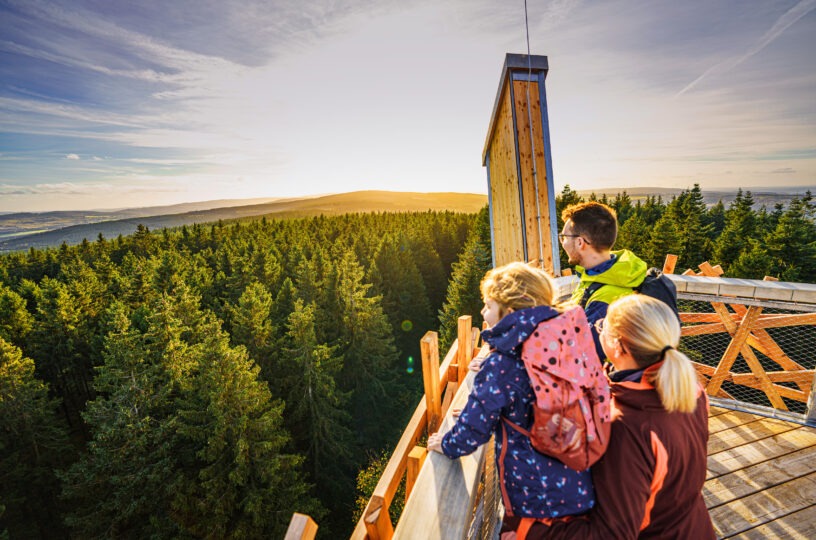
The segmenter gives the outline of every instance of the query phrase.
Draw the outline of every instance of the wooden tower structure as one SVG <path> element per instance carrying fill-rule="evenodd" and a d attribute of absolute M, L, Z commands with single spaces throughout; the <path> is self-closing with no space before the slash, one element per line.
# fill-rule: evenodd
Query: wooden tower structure
<path fill-rule="evenodd" d="M 558 254 L 557 227 L 545 83 L 548 67 L 547 57 L 507 53 L 483 151 L 483 165 L 487 170 L 491 236 L 493 248 L 493 265 L 497 266 L 519 260 L 532 263 L 556 276 L 561 274 Z"/>

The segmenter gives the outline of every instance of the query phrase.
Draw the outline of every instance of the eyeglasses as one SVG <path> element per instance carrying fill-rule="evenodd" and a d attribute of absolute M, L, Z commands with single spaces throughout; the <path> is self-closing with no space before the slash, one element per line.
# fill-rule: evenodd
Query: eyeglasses
<path fill-rule="evenodd" d="M 589 244 L 591 243 L 581 236 L 583 235 L 574 234 L 570 234 L 560 233 L 558 235 L 559 241 L 563 242 L 565 238 L 582 238 L 582 239 L 585 243 Z"/>
<path fill-rule="evenodd" d="M 559 233 L 558 236 L 559 240 L 563 241 L 565 239 L 563 238 L 574 237 L 580 237 L 580 235 L 574 234 Z"/>
<path fill-rule="evenodd" d="M 594 327 L 598 335 L 599 335 L 603 332 L 604 326 L 604 318 L 602 318 L 597 320 L 593 323 L 593 327 Z"/>

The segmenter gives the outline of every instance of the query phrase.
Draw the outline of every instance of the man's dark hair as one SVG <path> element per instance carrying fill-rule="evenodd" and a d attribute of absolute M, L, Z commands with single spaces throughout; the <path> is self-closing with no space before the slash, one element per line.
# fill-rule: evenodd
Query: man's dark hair
<path fill-rule="evenodd" d="M 611 249 L 617 237 L 617 218 L 615 210 L 608 206 L 598 202 L 591 201 L 569 206 L 562 211 L 562 221 L 572 220 L 574 233 L 582 236 L 598 251 Z"/>

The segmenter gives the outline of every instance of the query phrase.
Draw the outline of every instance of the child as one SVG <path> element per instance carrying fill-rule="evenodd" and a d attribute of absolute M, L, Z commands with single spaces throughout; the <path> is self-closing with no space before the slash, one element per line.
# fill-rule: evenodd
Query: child
<path fill-rule="evenodd" d="M 456 423 L 447 434 L 435 433 L 428 438 L 428 449 L 443 453 L 451 459 L 472 453 L 495 433 L 497 463 L 505 512 L 505 530 L 517 530 L 519 539 L 535 520 L 547 523 L 553 518 L 586 512 L 594 506 L 594 492 L 589 470 L 575 471 L 556 459 L 537 452 L 532 446 L 530 438 L 518 430 L 509 428 L 507 421 L 527 430 L 532 426 L 535 395 L 521 356 L 522 347 L 541 322 L 560 316 L 560 311 L 553 306 L 553 286 L 546 273 L 523 263 L 515 262 L 489 271 L 481 283 L 481 291 L 485 305 L 481 312 L 488 327 L 481 335 L 491 346 L 491 352 L 476 375 L 472 392 Z M 584 330 L 590 332 L 587 324 Z"/>

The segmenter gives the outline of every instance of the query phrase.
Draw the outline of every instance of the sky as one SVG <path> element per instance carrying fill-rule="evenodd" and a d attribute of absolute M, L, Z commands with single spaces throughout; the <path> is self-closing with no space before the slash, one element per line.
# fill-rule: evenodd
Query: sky
<path fill-rule="evenodd" d="M 505 53 L 527 53 L 524 0 L 139 0 L 0 0 L 0 212 L 105 209 L 253 197 L 292 197 L 373 189 L 398 191 L 487 193 L 487 177 L 481 158 Z M 528 1 L 530 52 L 548 57 L 547 93 L 555 190 L 567 184 L 576 190 L 640 187 L 768 189 L 816 184 L 816 0 L 670 0 Z"/>

